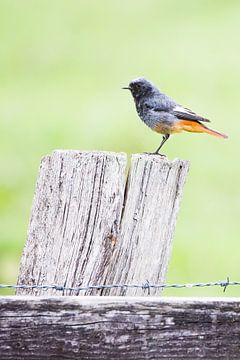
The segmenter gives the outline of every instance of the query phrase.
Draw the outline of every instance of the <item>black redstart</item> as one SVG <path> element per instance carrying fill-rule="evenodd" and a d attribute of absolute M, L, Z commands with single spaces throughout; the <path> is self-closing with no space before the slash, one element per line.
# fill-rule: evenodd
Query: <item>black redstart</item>
<path fill-rule="evenodd" d="M 129 86 L 122 88 L 130 90 L 135 102 L 137 112 L 142 121 L 153 130 L 164 135 L 161 144 L 153 154 L 159 154 L 160 149 L 170 136 L 171 134 L 178 133 L 183 131 L 201 133 L 207 133 L 222 138 L 227 138 L 227 135 L 224 134 L 211 129 L 201 123 L 204 122 L 211 122 L 207 119 L 198 115 L 189 109 L 182 106 L 160 91 L 149 81 L 143 78 L 137 78 L 129 83 Z"/>

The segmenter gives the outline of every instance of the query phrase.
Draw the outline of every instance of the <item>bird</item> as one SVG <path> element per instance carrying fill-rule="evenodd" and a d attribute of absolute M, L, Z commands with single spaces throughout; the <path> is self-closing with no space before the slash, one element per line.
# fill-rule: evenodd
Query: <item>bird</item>
<path fill-rule="evenodd" d="M 191 110 L 181 105 L 162 92 L 150 81 L 142 77 L 140 77 L 131 81 L 128 86 L 122 88 L 129 90 L 133 96 L 137 112 L 141 120 L 154 131 L 163 135 L 162 140 L 158 148 L 152 154 L 162 155 L 159 152 L 162 147 L 172 134 L 179 133 L 184 131 L 196 133 L 206 133 L 221 138 L 228 138 L 228 136 L 223 133 L 214 130 L 207 127 L 204 122 L 209 123 L 210 120 L 197 114 Z"/>

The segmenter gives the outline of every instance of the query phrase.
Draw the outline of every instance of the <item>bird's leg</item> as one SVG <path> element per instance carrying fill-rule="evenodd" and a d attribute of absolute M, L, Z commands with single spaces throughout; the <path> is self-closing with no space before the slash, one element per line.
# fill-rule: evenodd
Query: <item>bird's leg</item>
<path fill-rule="evenodd" d="M 169 139 L 170 135 L 169 134 L 165 134 L 162 139 L 162 142 L 161 142 L 159 147 L 157 149 L 153 154 L 157 154 L 160 155 L 159 152 L 159 151 L 166 141 Z"/>

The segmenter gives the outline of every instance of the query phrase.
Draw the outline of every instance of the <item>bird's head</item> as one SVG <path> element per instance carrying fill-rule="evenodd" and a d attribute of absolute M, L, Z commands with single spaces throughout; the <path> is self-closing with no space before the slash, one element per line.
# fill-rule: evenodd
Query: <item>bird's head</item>
<path fill-rule="evenodd" d="M 134 98 L 138 98 L 152 93 L 154 89 L 154 88 L 153 84 L 149 81 L 143 78 L 138 78 L 134 80 L 133 80 L 129 83 L 128 87 L 124 87 L 123 89 L 126 89 L 130 90 Z"/>

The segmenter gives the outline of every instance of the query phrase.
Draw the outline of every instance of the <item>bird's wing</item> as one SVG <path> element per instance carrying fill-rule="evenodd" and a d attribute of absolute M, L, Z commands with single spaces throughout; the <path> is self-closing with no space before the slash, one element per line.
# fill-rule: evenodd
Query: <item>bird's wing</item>
<path fill-rule="evenodd" d="M 171 111 L 174 115 L 180 119 L 195 121 L 210 122 L 210 120 L 200 116 L 195 113 L 189 109 L 181 106 L 182 105 L 176 105 Z"/>
<path fill-rule="evenodd" d="M 159 99 L 149 99 L 144 101 L 144 106 L 149 109 L 156 112 L 165 112 L 163 111 L 169 112 L 173 107 L 173 105 L 171 103 L 167 102 L 159 101 Z"/>

